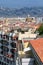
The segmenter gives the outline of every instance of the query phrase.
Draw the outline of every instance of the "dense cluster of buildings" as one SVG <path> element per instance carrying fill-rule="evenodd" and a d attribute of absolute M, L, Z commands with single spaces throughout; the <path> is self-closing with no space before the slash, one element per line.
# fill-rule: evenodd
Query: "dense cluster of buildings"
<path fill-rule="evenodd" d="M 43 19 L 41 18 L 29 17 L 25 18 L 21 18 L 17 17 L 19 18 L 0 18 L 0 65 L 19 65 L 17 64 L 22 65 L 36 65 L 34 64 L 39 65 L 43 65 L 43 39 L 40 39 L 39 37 L 39 33 L 35 31 L 41 26 L 42 22 L 43 24 Z"/>

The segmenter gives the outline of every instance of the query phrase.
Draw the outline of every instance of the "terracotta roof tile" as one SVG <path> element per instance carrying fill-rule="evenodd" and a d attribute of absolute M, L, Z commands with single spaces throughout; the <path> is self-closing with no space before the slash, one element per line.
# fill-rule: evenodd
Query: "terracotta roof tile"
<path fill-rule="evenodd" d="M 43 38 L 39 38 L 41 39 L 31 40 L 30 43 L 39 57 L 42 62 L 43 62 Z"/>

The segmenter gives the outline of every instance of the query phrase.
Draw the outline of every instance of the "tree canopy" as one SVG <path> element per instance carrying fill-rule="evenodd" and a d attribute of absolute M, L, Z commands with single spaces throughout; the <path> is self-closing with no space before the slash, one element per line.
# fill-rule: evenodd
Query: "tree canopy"
<path fill-rule="evenodd" d="M 39 34 L 39 35 L 43 35 L 43 23 L 39 28 L 38 30 Z"/>

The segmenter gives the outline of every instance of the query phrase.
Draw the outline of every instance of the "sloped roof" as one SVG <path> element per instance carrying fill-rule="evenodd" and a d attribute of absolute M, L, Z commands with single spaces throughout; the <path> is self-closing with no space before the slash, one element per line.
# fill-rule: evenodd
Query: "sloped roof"
<path fill-rule="evenodd" d="M 39 38 L 41 39 L 31 40 L 30 43 L 37 54 L 43 64 L 43 38 Z"/>

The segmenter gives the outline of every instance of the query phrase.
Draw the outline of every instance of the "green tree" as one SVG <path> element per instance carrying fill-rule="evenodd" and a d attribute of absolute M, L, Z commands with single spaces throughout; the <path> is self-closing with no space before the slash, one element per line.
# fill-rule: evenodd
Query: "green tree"
<path fill-rule="evenodd" d="M 39 35 L 43 35 L 43 23 L 39 28 L 38 30 L 39 34 Z"/>

